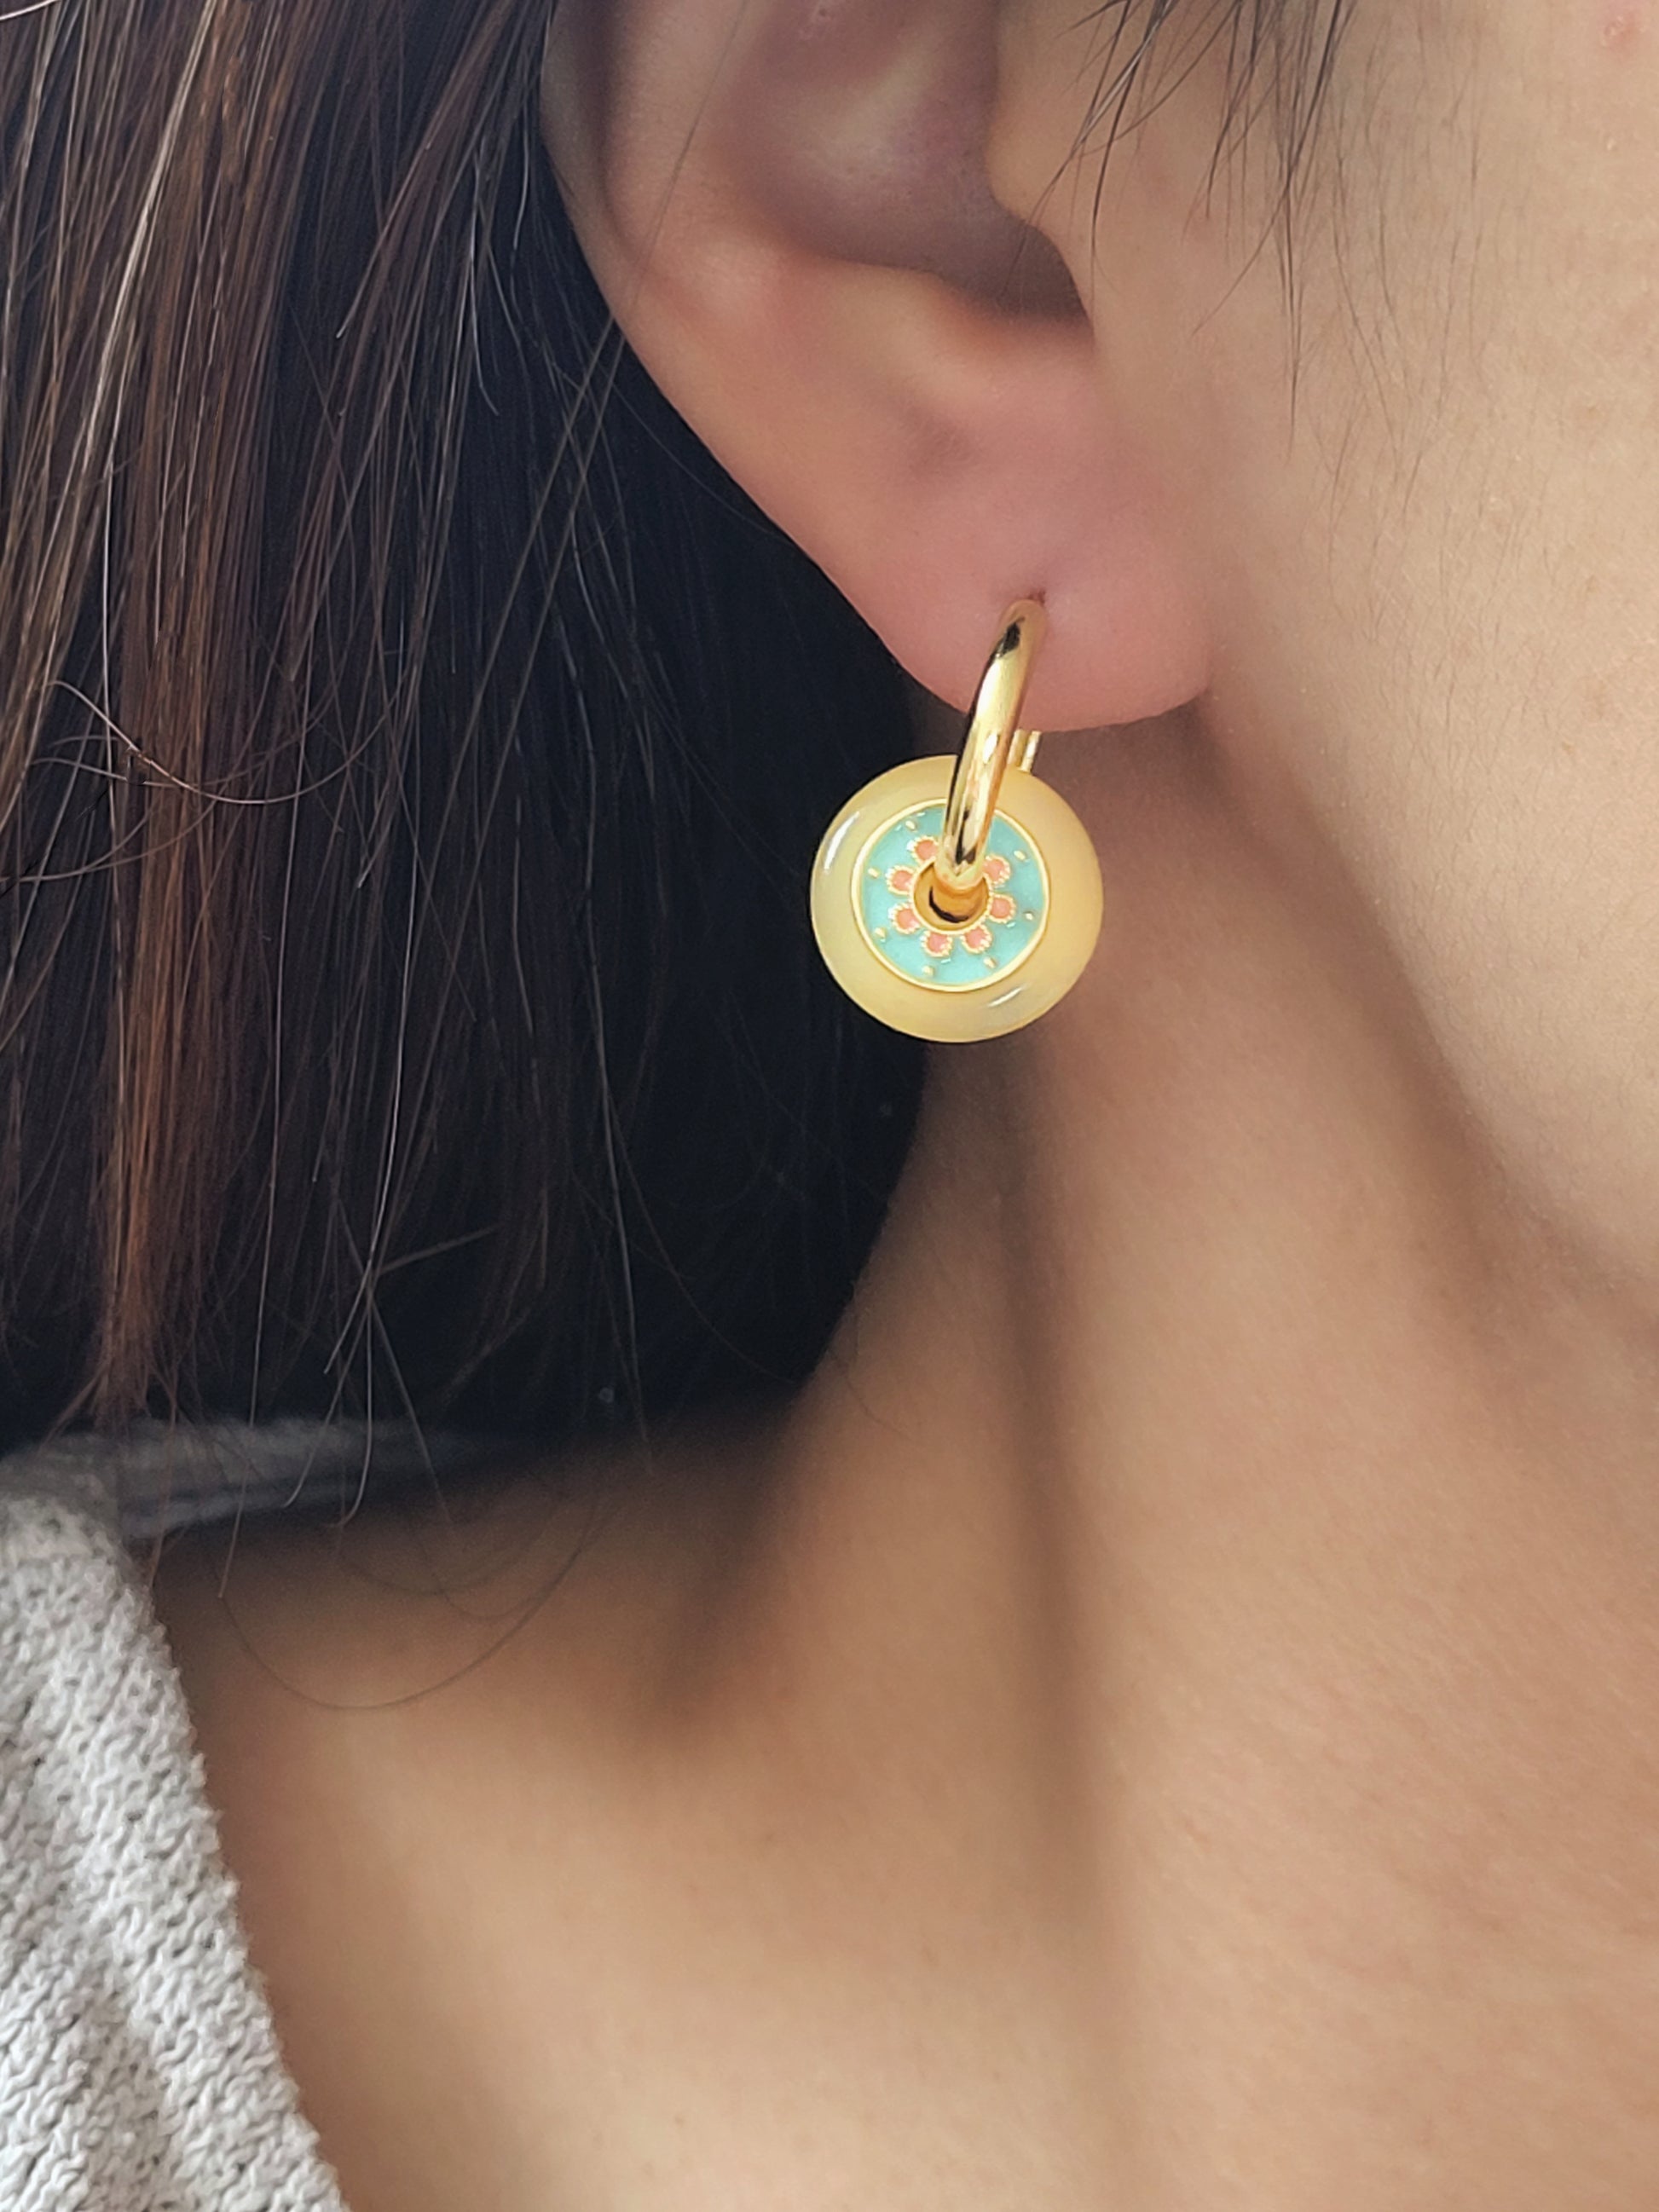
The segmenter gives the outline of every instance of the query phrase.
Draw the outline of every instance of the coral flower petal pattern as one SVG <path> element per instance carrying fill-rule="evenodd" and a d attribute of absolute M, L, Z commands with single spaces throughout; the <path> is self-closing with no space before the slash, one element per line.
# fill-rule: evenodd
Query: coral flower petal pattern
<path fill-rule="evenodd" d="M 866 942 L 886 967 L 926 989 L 957 992 L 994 988 L 1024 962 L 1044 935 L 1050 903 L 1047 872 L 1034 842 L 1016 819 L 999 811 L 992 823 L 983 873 L 988 896 L 962 926 L 942 925 L 934 909 L 918 906 L 925 874 L 939 853 L 943 803 L 913 810 L 879 826 L 865 844 L 852 884 L 854 912 Z"/>

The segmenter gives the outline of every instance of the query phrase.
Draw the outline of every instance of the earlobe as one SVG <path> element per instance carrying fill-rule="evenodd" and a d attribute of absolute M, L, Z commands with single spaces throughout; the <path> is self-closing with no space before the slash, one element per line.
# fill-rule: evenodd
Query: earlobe
<path fill-rule="evenodd" d="M 998 206 L 983 176 L 994 79 L 994 9 L 983 0 L 848 0 L 805 16 L 797 0 L 623 0 L 599 30 L 582 6 L 561 9 L 549 50 L 544 106 L 551 148 L 581 240 L 630 341 L 660 386 L 733 476 L 829 574 L 924 686 L 964 707 L 1004 610 L 1028 594 L 1045 601 L 1051 636 L 1029 706 L 1033 720 L 1055 729 L 1138 720 L 1183 702 L 1204 687 L 1208 653 L 1200 604 L 1172 507 L 1114 401 L 1092 331 L 1042 244 Z"/>

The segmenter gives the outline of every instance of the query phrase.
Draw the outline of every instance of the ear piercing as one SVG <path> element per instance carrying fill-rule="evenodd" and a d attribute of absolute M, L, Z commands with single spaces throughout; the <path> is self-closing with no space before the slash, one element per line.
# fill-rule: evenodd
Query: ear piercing
<path fill-rule="evenodd" d="M 1048 624 L 1041 605 L 1027 599 L 1010 608 L 981 682 L 960 753 L 903 763 L 863 787 L 833 820 L 820 845 L 811 878 L 811 919 L 819 949 L 839 984 L 859 1006 L 890 1027 L 932 1042 L 973 1042 L 1019 1030 L 1047 1012 L 1072 988 L 1091 958 L 1101 929 L 1103 899 L 1099 865 L 1090 838 L 1071 807 L 1031 772 L 1041 734 L 1018 726 L 1030 673 Z"/>

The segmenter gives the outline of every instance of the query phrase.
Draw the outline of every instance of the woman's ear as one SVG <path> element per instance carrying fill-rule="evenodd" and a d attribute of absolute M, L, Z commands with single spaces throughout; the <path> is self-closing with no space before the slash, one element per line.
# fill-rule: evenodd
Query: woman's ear
<path fill-rule="evenodd" d="M 829 574 L 916 678 L 940 696 L 965 706 L 1006 605 L 1023 595 L 1043 598 L 1052 624 L 1027 716 L 1056 729 L 1137 720 L 1184 702 L 1204 687 L 1208 654 L 1200 598 L 1173 503 L 1112 391 L 1109 357 L 1052 247 L 997 202 L 986 168 L 998 115 L 998 0 L 560 0 L 548 46 L 542 102 L 550 148 L 580 237 L 625 334 L 663 391 L 736 479 Z"/>

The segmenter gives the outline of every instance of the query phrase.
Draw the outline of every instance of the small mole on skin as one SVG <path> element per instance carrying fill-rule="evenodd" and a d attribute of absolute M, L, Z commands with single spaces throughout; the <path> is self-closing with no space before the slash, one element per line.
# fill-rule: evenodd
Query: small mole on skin
<path fill-rule="evenodd" d="M 1645 9 L 1644 0 L 1612 0 L 1612 4 L 1607 5 L 1602 24 L 1601 42 L 1607 49 L 1627 49 L 1636 45 L 1641 35 Z"/>

